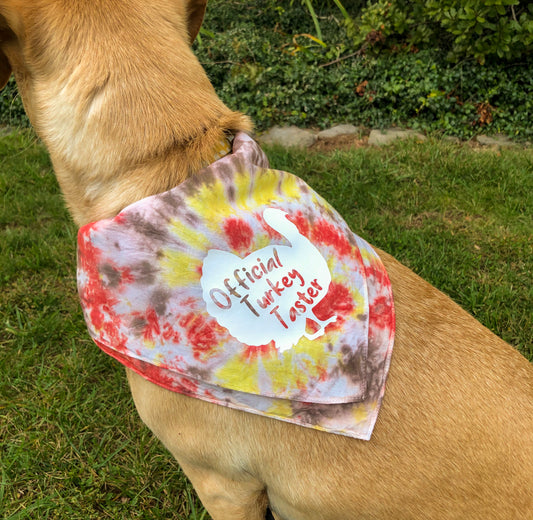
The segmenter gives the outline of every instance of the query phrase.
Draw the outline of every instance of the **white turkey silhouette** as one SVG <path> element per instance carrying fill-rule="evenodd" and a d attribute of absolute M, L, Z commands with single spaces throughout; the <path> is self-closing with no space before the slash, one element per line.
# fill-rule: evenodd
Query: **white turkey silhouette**
<path fill-rule="evenodd" d="M 326 261 L 320 252 L 307 238 L 300 234 L 297 227 L 287 219 L 287 214 L 280 209 L 268 208 L 262 213 L 266 223 L 289 241 L 290 245 L 270 245 L 254 252 L 242 259 L 231 253 L 215 249 L 210 250 L 204 260 L 201 281 L 203 296 L 208 312 L 240 342 L 249 345 L 264 345 L 273 340 L 277 348 L 282 352 L 297 344 L 302 336 L 313 340 L 323 335 L 325 327 L 338 319 L 335 315 L 324 321 L 315 316 L 313 309 L 327 294 L 331 280 L 331 275 Z M 308 318 L 320 327 L 315 333 L 308 333 L 305 326 Z"/>

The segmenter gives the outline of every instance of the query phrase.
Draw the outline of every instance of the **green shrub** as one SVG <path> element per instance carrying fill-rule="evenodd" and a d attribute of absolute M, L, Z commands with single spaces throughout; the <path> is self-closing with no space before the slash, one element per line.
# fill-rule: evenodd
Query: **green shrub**
<path fill-rule="evenodd" d="M 459 3 L 454 0 L 437 1 L 429 0 L 425 2 L 425 13 L 430 19 L 440 23 L 441 27 L 448 33 L 452 35 L 453 40 L 451 53 L 453 57 L 472 55 L 482 63 L 489 56 L 495 56 L 508 59 L 518 58 L 533 49 L 533 6 L 530 2 L 515 0 L 464 0 Z"/>
<path fill-rule="evenodd" d="M 533 78 L 528 64 L 509 65 L 504 68 L 494 63 L 480 64 L 472 60 L 451 65 L 439 50 L 377 55 L 360 55 L 342 59 L 350 52 L 341 39 L 325 48 L 306 38 L 302 38 L 295 44 L 288 35 L 269 34 L 267 39 L 263 28 L 249 23 L 228 25 L 225 31 L 204 39 L 196 50 L 216 89 L 226 103 L 251 115 L 260 130 L 278 123 L 322 127 L 344 121 L 371 127 L 402 125 L 469 138 L 479 132 L 500 132 L 523 138 L 530 138 L 533 134 L 529 120 L 533 107 Z"/>
<path fill-rule="evenodd" d="M 473 57 L 481 63 L 485 62 L 487 58 L 497 58 L 510 60 L 528 55 L 533 49 L 533 4 L 522 0 L 439 0 L 378 0 L 369 2 L 356 17 L 347 19 L 344 12 L 348 33 L 352 38 L 355 47 L 370 50 L 386 48 L 391 50 L 421 48 L 444 48 L 450 60 L 455 61 L 467 57 Z"/>

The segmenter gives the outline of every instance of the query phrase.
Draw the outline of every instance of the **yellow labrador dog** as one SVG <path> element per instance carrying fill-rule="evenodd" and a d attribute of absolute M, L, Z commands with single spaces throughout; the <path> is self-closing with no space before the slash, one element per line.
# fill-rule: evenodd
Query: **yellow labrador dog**
<path fill-rule="evenodd" d="M 445 296 L 385 253 L 380 253 L 389 273 L 395 297 L 397 334 L 385 398 L 371 441 L 364 441 L 309 429 L 211 404 L 162 389 L 128 370 L 128 378 L 139 415 L 178 460 L 214 520 L 263 520 L 269 507 L 278 520 L 403 519 L 520 520 L 533 519 L 533 371 L 526 360 Z M 14 73 L 29 119 L 48 149 L 70 212 L 78 225 L 116 215 L 125 205 L 175 186 L 212 159 L 213 150 L 225 134 L 250 129 L 248 118 L 230 110 L 219 100 L 190 48 L 202 21 L 207 0 L 0 0 L 0 87 Z"/>

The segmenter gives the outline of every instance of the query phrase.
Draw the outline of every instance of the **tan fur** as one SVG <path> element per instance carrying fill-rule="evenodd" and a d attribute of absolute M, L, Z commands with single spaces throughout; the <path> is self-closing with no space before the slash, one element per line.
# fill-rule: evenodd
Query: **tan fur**
<path fill-rule="evenodd" d="M 385 399 L 372 439 L 367 442 L 324 433 L 220 407 L 163 390 L 128 371 L 128 377 L 137 408 L 143 420 L 177 458 L 214 520 L 263 520 L 268 502 L 280 520 L 394 519 L 520 520 L 533 518 L 533 372 L 527 361 L 446 297 L 389 256 L 381 253 L 391 278 L 397 312 L 397 336 Z M 0 0 L 0 86 L 6 82 L 12 68 L 30 119 L 49 150 L 59 182 L 72 215 L 79 225 L 115 214 L 127 204 L 176 185 L 210 158 L 214 146 L 226 132 L 249 129 L 248 119 L 222 105 L 189 47 L 200 26 L 206 1 L 182 0 Z"/>

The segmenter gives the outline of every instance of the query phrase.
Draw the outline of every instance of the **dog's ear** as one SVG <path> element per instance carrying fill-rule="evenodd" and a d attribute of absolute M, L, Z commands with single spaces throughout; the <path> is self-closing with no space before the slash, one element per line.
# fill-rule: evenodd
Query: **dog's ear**
<path fill-rule="evenodd" d="M 187 25 L 191 46 L 194 41 L 200 29 L 205 13 L 207 2 L 207 0 L 189 0 L 187 8 Z"/>

